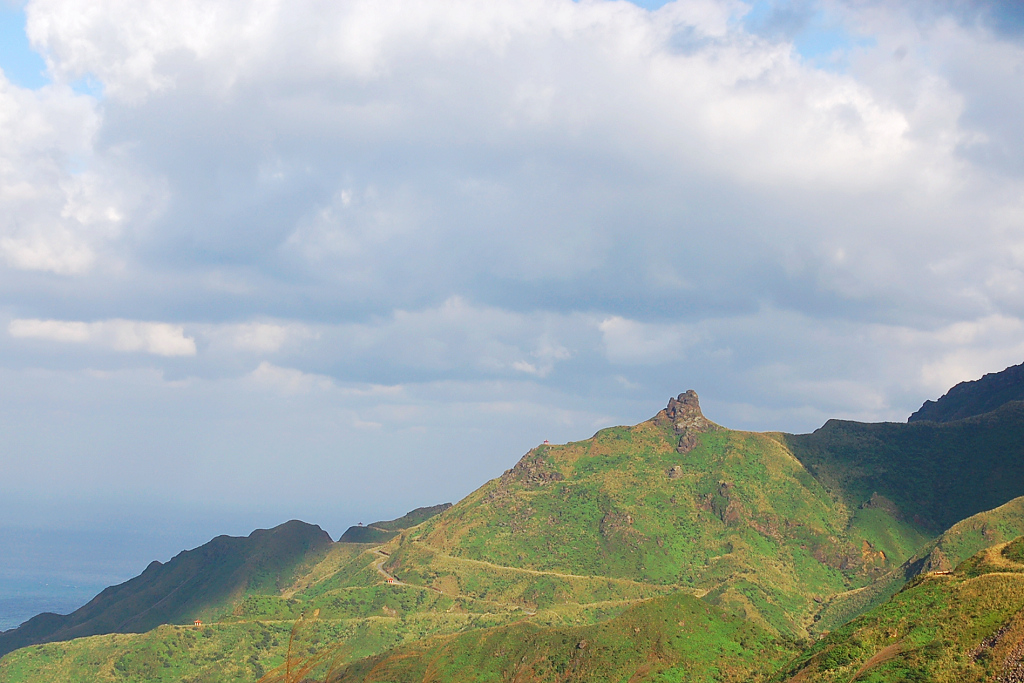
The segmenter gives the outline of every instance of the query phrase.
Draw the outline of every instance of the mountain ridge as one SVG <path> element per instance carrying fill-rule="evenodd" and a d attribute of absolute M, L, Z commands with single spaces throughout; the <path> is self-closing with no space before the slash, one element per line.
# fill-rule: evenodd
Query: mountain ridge
<path fill-rule="evenodd" d="M 419 507 L 394 520 L 380 521 L 371 523 L 367 525 L 357 525 L 351 526 L 343 533 L 338 542 L 347 543 L 383 543 L 397 535 L 401 531 L 413 527 L 434 516 L 443 512 L 452 506 L 451 502 L 438 505 Z"/>
<path fill-rule="evenodd" d="M 75 662 L 106 660 L 114 672 L 109 680 L 181 681 L 184 670 L 211 681 L 257 678 L 291 660 L 279 649 L 294 639 L 304 652 L 319 651 L 356 680 L 376 680 L 373 667 L 391 668 L 397 681 L 418 680 L 416 658 L 449 672 L 438 680 L 457 681 L 468 662 L 529 680 L 589 680 L 563 674 L 590 670 L 607 655 L 642 679 L 683 675 L 689 645 L 679 640 L 681 626 L 651 621 L 700 608 L 717 640 L 705 642 L 709 671 L 725 666 L 737 681 L 771 674 L 739 650 L 763 646 L 783 657 L 800 657 L 801 640 L 834 629 L 867 610 L 890 609 L 905 581 L 961 559 L 964 553 L 1024 530 L 1024 403 L 1002 402 L 994 411 L 945 422 L 930 420 L 876 424 L 831 420 L 810 435 L 729 431 L 706 418 L 692 389 L 673 398 L 650 419 L 636 425 L 607 428 L 582 441 L 535 446 L 508 470 L 435 516 L 373 523 L 374 543 L 332 543 L 274 581 L 273 589 L 241 591 L 208 612 L 216 621 L 211 627 L 164 626 L 140 635 L 103 636 L 24 649 L 0 659 L 0 682 L 43 680 Z M 528 672 L 509 653 L 525 654 L 523 642 L 539 649 Z M 38 627 L 53 634 L 52 615 L 41 615 Z M 628 628 L 645 634 L 630 651 Z M 729 640 L 737 623 L 749 635 Z M 228 665 L 209 665 L 213 651 Z M 157 564 L 146 572 L 167 571 Z"/>
<path fill-rule="evenodd" d="M 203 618 L 219 606 L 244 593 L 278 592 L 303 563 L 319 557 L 332 544 L 329 535 L 318 526 L 292 520 L 271 529 L 258 529 L 246 537 L 219 536 L 194 549 L 183 551 L 166 563 L 154 561 L 138 576 L 124 583 L 105 589 L 84 606 L 68 615 L 42 614 L 32 618 L 17 628 L 0 633 L 0 655 L 30 644 L 117 632 L 142 632 L 167 623 L 189 623 L 196 618 Z"/>

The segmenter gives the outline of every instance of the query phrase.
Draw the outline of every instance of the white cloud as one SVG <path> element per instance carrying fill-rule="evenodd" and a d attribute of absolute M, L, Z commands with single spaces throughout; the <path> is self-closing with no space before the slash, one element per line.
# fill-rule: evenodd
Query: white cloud
<path fill-rule="evenodd" d="M 288 323 L 282 324 L 267 322 L 251 322 L 215 325 L 207 325 L 199 328 L 200 333 L 210 339 L 212 343 L 225 346 L 231 349 L 259 353 L 276 353 L 287 345 L 313 339 L 319 335 L 308 326 L 300 323 Z"/>
<path fill-rule="evenodd" d="M 484 436 L 497 415 L 512 434 L 569 423 L 575 429 L 647 418 L 669 395 L 693 387 L 730 427 L 812 429 L 830 416 L 898 420 L 954 383 L 1020 361 L 1024 294 L 1024 70 L 1024 47 L 977 22 L 953 20 L 925 3 L 827 3 L 854 39 L 822 70 L 788 39 L 751 35 L 740 18 L 750 3 L 708 0 L 670 2 L 654 13 L 625 2 L 553 0 L 341 0 L 337 2 L 97 0 L 31 0 L 27 9 L 32 42 L 46 55 L 57 85 L 31 92 L 0 81 L 0 279 L 10 332 L 0 345 L 4 367 L 77 364 L 117 378 L 118 364 L 179 378 L 192 400 L 177 404 L 167 381 L 155 384 L 145 408 L 171 423 L 186 424 L 197 405 L 241 407 L 207 434 L 281 434 L 274 448 L 287 449 L 291 436 L 352 444 L 353 461 L 392 452 L 395 424 L 431 458 L 472 429 Z M 38 406 L 56 404 L 65 386 L 42 370 Z M 99 85 L 96 98 L 76 93 L 69 85 L 86 76 Z M 224 452 L 239 460 L 248 455 L 223 436 Z M 143 360 L 108 354 L 109 349 L 147 353 Z M 49 350 L 81 348 L 56 362 Z M 192 321 L 173 325 L 121 319 Z M 163 357 L 195 356 L 185 365 Z"/>
<path fill-rule="evenodd" d="M 272 387 L 285 394 L 296 394 L 307 393 L 315 389 L 326 390 L 333 388 L 334 384 L 331 378 L 310 373 L 306 373 L 296 369 L 276 366 L 264 360 L 249 376 L 252 381 L 260 385 Z"/>
<path fill-rule="evenodd" d="M 85 273 L 115 253 L 132 279 L 172 279 L 227 306 L 246 300 L 260 316 L 315 315 L 337 302 L 377 313 L 438 303 L 457 292 L 478 301 L 513 300 L 512 308 L 572 307 L 630 318 L 636 305 L 650 306 L 662 317 L 673 310 L 676 292 L 746 310 L 781 298 L 802 311 L 793 288 L 824 292 L 843 310 L 869 300 L 888 313 L 914 308 L 954 317 L 977 303 L 1020 306 L 1011 277 L 992 267 L 993 256 L 1019 240 L 1021 178 L 988 170 L 966 147 L 997 132 L 966 126 L 982 95 L 949 63 L 925 55 L 971 54 L 966 70 L 982 76 L 985 63 L 1017 64 L 1021 47 L 948 20 L 924 32 L 907 13 L 876 6 L 832 8 L 856 31 L 878 35 L 878 46 L 851 49 L 849 73 L 817 69 L 788 43 L 750 35 L 739 20 L 750 6 L 730 0 L 671 3 L 652 13 L 625 2 L 551 0 L 347 1 L 329 5 L 263 0 L 255 3 L 98 0 L 86 11 L 70 0 L 36 0 L 28 5 L 29 33 L 61 84 L 90 74 L 104 85 L 102 110 L 89 98 L 71 98 L 90 112 L 71 139 L 87 167 L 90 191 L 81 211 L 55 189 L 69 184 L 32 179 L 32 188 L 51 188 L 39 221 L 23 221 L 0 236 L 0 250 L 14 267 Z M 1013 98 L 997 103 L 1010 121 L 1020 109 Z M 1013 68 L 1000 66 L 1000 85 L 1015 82 Z M 42 95 L 21 97 L 42 112 Z M 981 238 L 967 239 L 965 223 Z M 954 275 L 937 275 L 938 262 Z"/>
<path fill-rule="evenodd" d="M 72 321 L 29 319 L 13 319 L 8 326 L 8 333 L 15 338 L 47 340 L 66 343 L 91 344 L 123 352 L 144 352 L 160 356 L 193 356 L 197 353 L 194 339 L 185 335 L 183 327 L 167 323 L 145 322 L 116 319 L 89 323 Z"/>
<path fill-rule="evenodd" d="M 10 83 L 0 71 L 0 257 L 11 268 L 67 274 L 82 274 L 94 266 L 98 247 L 119 233 L 124 217 L 118 190 L 104 176 L 89 168 L 73 168 L 76 162 L 90 158 L 92 142 L 101 120 L 92 98 L 73 94 L 69 88 L 51 86 L 35 91 L 20 88 Z"/>
<path fill-rule="evenodd" d="M 603 319 L 597 326 L 602 334 L 605 352 L 609 361 L 618 364 L 637 364 L 660 365 L 680 360 L 685 356 L 686 350 L 698 341 L 698 336 L 692 328 L 686 325 L 672 324 L 654 324 L 644 323 L 616 316 Z"/>

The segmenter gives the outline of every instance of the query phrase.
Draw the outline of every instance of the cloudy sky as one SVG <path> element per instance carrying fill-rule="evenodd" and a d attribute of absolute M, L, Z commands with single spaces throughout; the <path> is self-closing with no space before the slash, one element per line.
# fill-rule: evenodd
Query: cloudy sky
<path fill-rule="evenodd" d="M 508 467 L 537 442 L 585 439 L 600 427 L 646 420 L 672 395 L 693 387 L 711 419 L 733 428 L 811 431 L 830 417 L 898 421 L 954 383 L 1024 361 L 1024 15 L 1018 2 L 829 0 L 628 2 L 599 0 L 177 0 L 0 0 L 0 512 L 8 525 L 115 524 L 156 527 L 187 519 L 198 538 L 303 517 L 338 535 L 347 525 L 462 496 Z"/>

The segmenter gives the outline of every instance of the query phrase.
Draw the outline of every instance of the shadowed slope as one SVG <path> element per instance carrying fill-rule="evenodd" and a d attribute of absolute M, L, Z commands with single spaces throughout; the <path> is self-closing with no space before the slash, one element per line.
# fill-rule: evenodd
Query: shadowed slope
<path fill-rule="evenodd" d="M 831 420 L 811 434 L 781 436 L 795 455 L 817 479 L 834 491 L 852 508 L 869 507 L 875 493 L 892 504 L 892 512 L 921 530 L 936 534 L 974 514 L 997 507 L 1024 493 L 1024 402 L 1010 402 L 992 412 L 948 423 L 924 421 L 909 423 L 865 423 Z"/>
<path fill-rule="evenodd" d="M 277 593 L 292 582 L 299 568 L 320 558 L 331 545 L 331 539 L 320 527 L 297 521 L 291 521 L 269 530 L 257 530 L 245 538 L 221 536 L 193 550 L 182 552 L 167 563 L 153 562 L 141 575 L 122 584 L 105 589 L 86 605 L 69 615 L 41 614 L 17 628 L 0 634 L 0 655 L 33 643 L 62 640 L 107 633 L 144 632 L 161 624 L 190 623 L 246 593 Z"/>

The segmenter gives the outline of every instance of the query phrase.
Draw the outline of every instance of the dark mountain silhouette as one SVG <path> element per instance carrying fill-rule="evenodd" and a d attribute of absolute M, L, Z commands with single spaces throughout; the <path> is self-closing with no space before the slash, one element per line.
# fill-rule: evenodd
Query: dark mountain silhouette
<path fill-rule="evenodd" d="M 952 388 L 937 401 L 925 401 L 921 408 L 909 417 L 908 422 L 928 421 L 939 422 L 949 422 L 993 411 L 1008 402 L 1024 400 L 1024 364 L 1009 367 L 999 372 L 986 374 L 978 380 L 961 382 Z"/>

